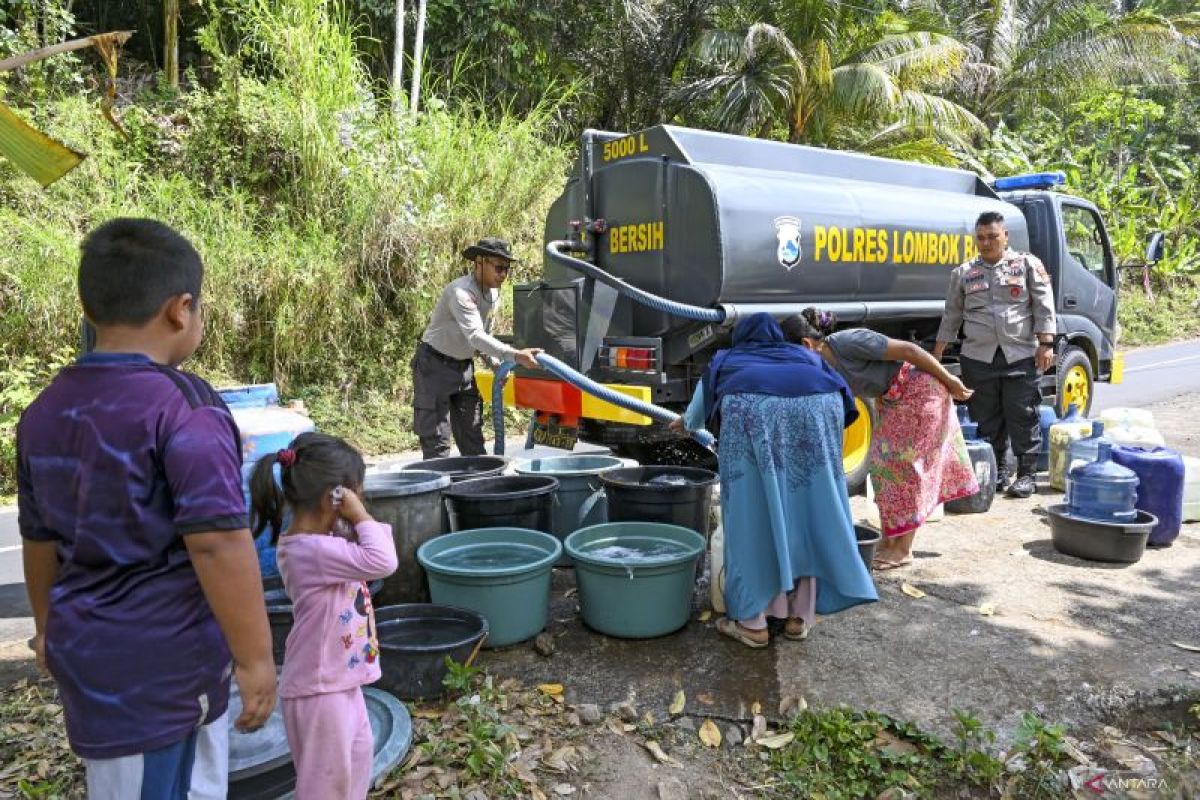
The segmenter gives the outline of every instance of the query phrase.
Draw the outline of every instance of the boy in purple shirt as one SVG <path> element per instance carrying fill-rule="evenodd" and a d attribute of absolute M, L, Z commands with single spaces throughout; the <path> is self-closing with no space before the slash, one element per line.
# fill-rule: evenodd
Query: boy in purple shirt
<path fill-rule="evenodd" d="M 84 759 L 90 800 L 224 798 L 227 788 L 227 709 L 231 670 L 238 682 L 244 709 L 236 724 L 247 731 L 261 726 L 275 705 L 275 672 L 257 558 L 249 531 L 241 488 L 239 435 L 229 411 L 206 381 L 175 368 L 195 351 L 203 337 L 200 293 L 204 267 L 189 242 L 170 228 L 152 220 L 116 219 L 96 229 L 83 243 L 78 286 L 84 312 L 97 331 L 95 351 L 62 370 L 23 415 L 17 429 L 18 497 L 26 583 L 36 622 L 35 652 L 59 685 L 71 747 Z"/>

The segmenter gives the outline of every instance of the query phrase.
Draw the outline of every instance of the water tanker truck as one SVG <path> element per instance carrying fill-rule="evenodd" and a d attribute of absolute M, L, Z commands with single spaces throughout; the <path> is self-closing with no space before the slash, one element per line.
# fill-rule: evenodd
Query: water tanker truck
<path fill-rule="evenodd" d="M 972 230 L 979 213 L 996 210 L 1005 216 L 1012 248 L 1037 254 L 1051 273 L 1058 316 L 1057 361 L 1043 379 L 1043 394 L 1061 410 L 1070 402 L 1088 410 L 1095 380 L 1120 382 L 1121 360 L 1116 350 L 1117 267 L 1101 215 L 1092 203 L 1051 188 L 1062 176 L 1041 174 L 987 182 L 971 172 L 665 125 L 632 134 L 586 131 L 574 170 L 546 218 L 543 279 L 514 287 L 514 340 L 517 347 L 539 347 L 614 391 L 675 410 L 683 409 L 712 354 L 727 342 L 734 322 L 761 310 L 781 318 L 811 305 L 835 312 L 844 325 L 860 325 L 931 348 L 941 316 L 950 270 L 976 254 Z M 659 423 L 602 400 L 544 372 L 518 369 L 504 386 L 504 403 L 535 411 L 534 438 L 541 443 L 570 447 L 577 437 L 646 462 L 699 458 Z M 874 410 L 860 399 L 860 420 L 845 433 L 845 467 L 852 488 L 864 481 Z M 493 375 L 479 372 L 480 388 L 490 398 Z"/>

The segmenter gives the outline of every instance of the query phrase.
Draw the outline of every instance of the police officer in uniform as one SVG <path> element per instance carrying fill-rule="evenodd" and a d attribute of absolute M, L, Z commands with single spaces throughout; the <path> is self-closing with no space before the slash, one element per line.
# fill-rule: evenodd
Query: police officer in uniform
<path fill-rule="evenodd" d="M 471 272 L 455 280 L 444 288 L 412 361 L 414 392 L 414 431 L 419 437 L 424 458 L 444 457 L 450 454 L 451 434 L 462 456 L 480 455 L 486 452 L 482 427 L 482 400 L 475 384 L 472 360 L 476 352 L 483 354 L 494 367 L 504 360 L 513 360 L 526 367 L 537 368 L 538 349 L 516 350 L 490 335 L 492 315 L 499 300 L 499 291 L 514 261 L 508 243 L 501 238 L 485 237 L 463 251 L 462 256 L 473 264 Z"/>
<path fill-rule="evenodd" d="M 1037 491 L 1034 476 L 1041 440 L 1038 411 L 1041 400 L 1039 377 L 1053 364 L 1056 325 L 1051 280 L 1043 264 L 1033 255 L 1008 249 L 1008 233 L 1003 214 L 985 211 L 976 221 L 975 238 L 980 255 L 952 271 L 944 311 L 933 354 L 940 359 L 947 345 L 955 341 L 962 326 L 961 365 L 963 383 L 975 391 L 968 403 L 972 419 L 978 423 L 979 437 L 992 444 L 998 467 L 997 489 L 1013 497 L 1028 497 Z M 1010 442 L 1019 467 L 1016 480 L 1008 487 L 1006 454 Z"/>

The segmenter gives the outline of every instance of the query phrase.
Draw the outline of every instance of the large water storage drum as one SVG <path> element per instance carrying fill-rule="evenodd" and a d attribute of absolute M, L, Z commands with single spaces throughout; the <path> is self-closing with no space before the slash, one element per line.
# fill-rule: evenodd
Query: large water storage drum
<path fill-rule="evenodd" d="M 229 407 L 240 433 L 242 449 L 242 487 L 248 510 L 250 505 L 249 481 L 258 460 L 264 455 L 287 447 L 298 434 L 314 430 L 314 425 L 311 419 L 298 411 L 280 406 L 277 389 L 273 383 L 261 385 L 233 387 L 219 390 L 219 394 Z M 261 572 L 265 576 L 278 574 L 275 558 L 275 548 L 270 545 L 270 530 L 265 530 L 255 543 L 259 554 Z"/>
<path fill-rule="evenodd" d="M 1182 456 L 1176 452 L 1163 447 L 1148 449 L 1121 446 L 1113 448 L 1112 457 L 1115 462 L 1134 471 L 1139 479 L 1136 508 L 1154 514 L 1159 523 L 1152 529 L 1147 544 L 1152 547 L 1168 547 L 1178 536 L 1181 531 L 1184 494 L 1184 464 Z"/>

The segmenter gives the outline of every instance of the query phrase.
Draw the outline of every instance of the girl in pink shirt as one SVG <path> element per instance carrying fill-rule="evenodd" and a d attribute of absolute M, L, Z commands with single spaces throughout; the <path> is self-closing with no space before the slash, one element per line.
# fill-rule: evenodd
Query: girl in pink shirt
<path fill-rule="evenodd" d="M 256 465 L 250 484 L 256 537 L 269 525 L 278 544 L 278 561 L 284 587 L 294 606 L 294 625 L 288 637 L 279 689 L 287 735 L 297 773 L 296 800 L 363 800 L 370 788 L 373 740 L 361 687 L 380 679 L 379 651 L 370 596 L 366 582 L 391 575 L 398 563 L 390 526 L 373 521 L 358 497 L 366 470 L 361 455 L 341 439 L 320 433 L 305 433 L 296 438 L 288 448 L 262 458 Z M 279 536 L 285 506 L 294 515 L 286 532 Z M 274 465 L 279 464 L 283 491 L 272 477 Z"/>

